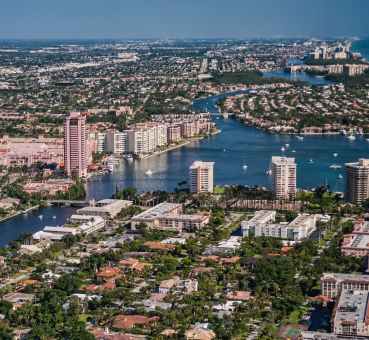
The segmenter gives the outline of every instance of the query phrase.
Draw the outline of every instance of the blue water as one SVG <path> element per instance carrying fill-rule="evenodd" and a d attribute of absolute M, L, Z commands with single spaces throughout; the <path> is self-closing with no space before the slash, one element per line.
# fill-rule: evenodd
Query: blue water
<path fill-rule="evenodd" d="M 237 184 L 270 186 L 270 179 L 265 173 L 269 166 L 271 156 L 282 154 L 295 157 L 297 164 L 297 178 L 298 186 L 302 188 L 309 188 L 328 183 L 333 191 L 343 191 L 345 179 L 338 179 L 339 174 L 344 175 L 344 168 L 333 170 L 328 167 L 333 164 L 342 165 L 346 162 L 354 161 L 361 157 L 369 157 L 369 144 L 362 136 L 351 142 L 342 136 L 317 136 L 305 137 L 303 141 L 299 141 L 296 137 L 285 135 L 273 135 L 257 129 L 246 126 L 232 119 L 224 120 L 218 116 L 214 116 L 215 121 L 222 132 L 219 134 L 166 153 L 136 162 L 126 163 L 114 174 L 101 177 L 89 182 L 87 187 L 88 197 L 99 199 L 111 196 L 117 188 L 132 186 L 141 191 L 154 190 L 173 190 L 179 182 L 187 179 L 189 165 L 195 160 L 215 161 L 215 183 L 219 185 L 230 184 Z M 17 238 L 24 233 L 32 233 L 41 229 L 46 225 L 55 225 L 62 224 L 75 211 L 70 208 L 60 208 L 51 207 L 14 218 L 0 224 L 0 246 L 6 245 L 9 241 Z M 217 113 L 216 102 L 225 95 L 197 100 L 194 104 L 194 108 L 199 111 L 208 111 Z M 297 74 L 311 83 L 320 85 L 323 78 L 317 78 L 303 74 Z M 280 148 L 287 143 L 291 145 L 283 154 Z M 280 72 L 268 75 L 278 76 L 291 76 Z M 154 174 L 149 177 L 144 173 L 150 169 Z M 333 153 L 339 153 L 338 158 L 333 157 Z M 247 171 L 243 169 L 243 165 L 248 165 Z M 43 219 L 39 219 L 39 215 L 43 215 Z M 364 47 L 363 56 L 366 51 Z"/>
<path fill-rule="evenodd" d="M 0 224 L 0 246 L 3 246 L 9 243 L 9 242 L 18 238 L 24 234 L 29 234 L 34 233 L 44 228 L 44 226 L 54 226 L 63 225 L 68 217 L 72 215 L 75 210 L 74 208 L 68 208 L 48 207 L 48 208 L 32 211 L 22 215 L 17 216 Z"/>
<path fill-rule="evenodd" d="M 283 78 L 292 81 L 300 81 L 312 84 L 313 85 L 327 85 L 332 83 L 331 81 L 327 80 L 322 76 L 313 76 L 308 74 L 304 72 L 300 72 L 292 73 L 281 71 L 274 71 L 272 72 L 267 72 L 263 73 L 263 77 L 272 78 Z"/>
<path fill-rule="evenodd" d="M 354 42 L 352 46 L 352 50 L 356 52 L 360 52 L 365 59 L 369 60 L 369 39 L 365 39 L 363 40 L 359 40 Z"/>

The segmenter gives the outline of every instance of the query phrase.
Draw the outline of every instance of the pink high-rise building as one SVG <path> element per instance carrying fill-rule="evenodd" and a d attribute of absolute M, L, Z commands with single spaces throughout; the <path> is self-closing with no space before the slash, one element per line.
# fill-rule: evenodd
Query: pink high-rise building
<path fill-rule="evenodd" d="M 73 112 L 65 119 L 64 132 L 64 161 L 65 171 L 68 176 L 79 177 L 85 177 L 87 174 L 87 144 L 86 140 L 87 136 L 86 125 L 86 118 L 79 112 Z"/>

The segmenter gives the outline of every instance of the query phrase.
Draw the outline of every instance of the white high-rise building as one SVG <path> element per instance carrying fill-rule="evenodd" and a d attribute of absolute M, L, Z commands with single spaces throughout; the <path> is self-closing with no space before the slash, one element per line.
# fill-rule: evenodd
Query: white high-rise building
<path fill-rule="evenodd" d="M 130 153 L 133 153 L 139 155 L 143 155 L 151 153 L 157 148 L 157 135 L 155 127 L 150 127 L 146 128 L 135 128 L 127 131 L 127 138 L 129 147 L 128 148 Z"/>
<path fill-rule="evenodd" d="M 96 134 L 96 140 L 97 144 L 96 149 L 97 147 L 97 152 L 102 153 L 106 151 L 106 133 L 104 132 L 99 132 L 97 133 Z"/>
<path fill-rule="evenodd" d="M 163 124 L 160 124 L 156 126 L 156 145 L 159 147 L 166 146 L 168 143 L 167 126 Z"/>
<path fill-rule="evenodd" d="M 121 132 L 115 130 L 111 130 L 107 132 L 106 137 L 106 145 L 105 150 L 114 154 L 123 154 L 128 152 L 128 135 L 127 131 Z"/>
<path fill-rule="evenodd" d="M 294 198 L 296 194 L 296 164 L 294 158 L 281 157 L 277 156 L 273 156 L 271 164 L 272 176 L 273 189 L 276 199 L 285 199 Z"/>
<path fill-rule="evenodd" d="M 209 192 L 213 192 L 213 174 L 214 162 L 208 162 L 196 161 L 190 166 L 189 171 L 190 191 L 193 193 Z"/>

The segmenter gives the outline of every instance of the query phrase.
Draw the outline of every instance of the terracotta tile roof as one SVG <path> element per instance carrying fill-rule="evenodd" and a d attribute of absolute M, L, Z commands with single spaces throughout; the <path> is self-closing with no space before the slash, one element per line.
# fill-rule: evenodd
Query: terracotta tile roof
<path fill-rule="evenodd" d="M 107 280 L 104 284 L 98 285 L 93 284 L 84 286 L 81 289 L 81 290 L 93 293 L 94 292 L 102 292 L 107 290 L 111 290 L 116 288 L 115 280 L 113 279 L 109 279 L 111 280 Z"/>
<path fill-rule="evenodd" d="M 221 263 L 224 264 L 234 264 L 240 261 L 240 257 L 238 256 L 232 256 L 234 257 L 223 258 L 221 259 Z"/>
<path fill-rule="evenodd" d="M 177 331 L 173 329 L 168 329 L 170 328 L 166 329 L 160 333 L 161 335 L 171 337 L 177 334 Z"/>
<path fill-rule="evenodd" d="M 281 252 L 284 254 L 287 254 L 288 253 L 295 248 L 288 246 L 284 246 L 281 248 Z"/>
<path fill-rule="evenodd" d="M 178 276 L 174 276 L 173 278 L 166 280 L 164 280 L 161 282 L 159 287 L 161 288 L 170 289 L 172 288 L 180 282 L 180 278 Z"/>
<path fill-rule="evenodd" d="M 199 266 L 201 267 L 196 267 L 192 270 L 190 275 L 191 277 L 195 277 L 199 274 L 204 273 L 210 273 L 214 271 L 214 268 L 210 267 L 203 267 Z"/>
<path fill-rule="evenodd" d="M 31 279 L 25 279 L 27 280 L 23 280 L 18 283 L 21 286 L 25 286 L 23 287 L 30 286 L 40 284 L 40 281 L 39 280 Z"/>
<path fill-rule="evenodd" d="M 251 293 L 247 291 L 235 291 L 233 292 L 229 292 L 226 297 L 230 300 L 247 301 L 251 299 Z"/>
<path fill-rule="evenodd" d="M 114 318 L 113 323 L 113 327 L 119 329 L 128 329 L 132 328 L 137 325 L 148 326 L 153 323 L 157 322 L 160 318 L 157 316 L 152 317 L 148 317 L 141 315 L 119 315 Z"/>
<path fill-rule="evenodd" d="M 216 337 L 215 333 L 211 330 L 204 329 L 200 328 L 192 328 L 194 329 L 187 330 L 185 334 L 186 339 L 190 340 L 211 340 L 215 338 Z"/>
<path fill-rule="evenodd" d="M 219 256 L 214 255 L 210 255 L 208 256 L 200 256 L 199 259 L 201 262 L 211 261 L 214 262 L 219 262 L 220 258 Z"/>
<path fill-rule="evenodd" d="M 119 262 L 120 265 L 127 268 L 137 271 L 141 272 L 142 271 L 148 266 L 149 266 L 149 264 L 144 262 L 140 262 L 139 260 L 132 258 L 127 258 L 129 259 L 124 259 Z"/>
<path fill-rule="evenodd" d="M 173 244 L 165 244 L 160 242 L 154 241 L 149 241 L 144 243 L 144 245 L 150 249 L 155 250 L 172 250 L 176 248 L 177 247 Z"/>
<path fill-rule="evenodd" d="M 121 272 L 119 268 L 111 267 L 102 267 L 96 274 L 96 276 L 99 277 L 106 279 L 113 278 L 118 276 L 122 273 Z"/>

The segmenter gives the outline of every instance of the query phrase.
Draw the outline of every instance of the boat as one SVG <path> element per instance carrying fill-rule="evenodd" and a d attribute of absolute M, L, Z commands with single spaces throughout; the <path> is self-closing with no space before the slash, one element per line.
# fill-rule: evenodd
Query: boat
<path fill-rule="evenodd" d="M 43 215 L 39 215 L 38 217 L 41 221 L 43 219 Z"/>
<path fill-rule="evenodd" d="M 286 143 L 285 146 L 287 148 L 289 148 L 290 144 Z"/>
<path fill-rule="evenodd" d="M 310 164 L 314 163 L 313 159 L 311 159 L 310 158 L 309 163 L 312 163 Z"/>
<path fill-rule="evenodd" d="M 336 157 L 338 156 L 338 153 L 333 153 L 333 156 Z"/>
<path fill-rule="evenodd" d="M 271 176 L 272 174 L 272 170 L 270 169 L 268 170 L 266 170 L 266 175 Z"/>
<path fill-rule="evenodd" d="M 297 136 L 295 137 L 301 141 L 304 140 L 304 137 L 302 136 Z"/>
<path fill-rule="evenodd" d="M 292 153 L 296 153 L 296 150 L 292 150 Z"/>
<path fill-rule="evenodd" d="M 243 165 L 243 169 L 246 170 L 248 167 L 248 165 Z"/>
<path fill-rule="evenodd" d="M 145 174 L 148 176 L 150 176 L 154 173 L 150 170 L 152 169 L 150 169 L 145 172 Z"/>
<path fill-rule="evenodd" d="M 366 141 L 369 142 L 369 138 L 366 138 Z"/>
<path fill-rule="evenodd" d="M 133 156 L 130 154 L 126 155 L 125 155 L 122 157 L 128 161 L 133 161 Z"/>
<path fill-rule="evenodd" d="M 339 169 L 343 167 L 341 165 L 333 164 L 329 166 L 331 169 Z"/>
<path fill-rule="evenodd" d="M 339 174 L 338 177 L 338 179 L 343 179 L 343 175 L 341 174 Z"/>
<path fill-rule="evenodd" d="M 223 152 L 226 152 L 226 149 L 223 149 Z"/>
<path fill-rule="evenodd" d="M 51 218 L 56 219 L 56 216 L 55 215 Z"/>
<path fill-rule="evenodd" d="M 284 152 L 285 151 L 285 147 L 281 147 L 281 151 Z"/>
<path fill-rule="evenodd" d="M 357 140 L 355 139 L 357 138 L 353 135 L 350 135 L 346 138 L 349 139 L 351 141 Z"/>

